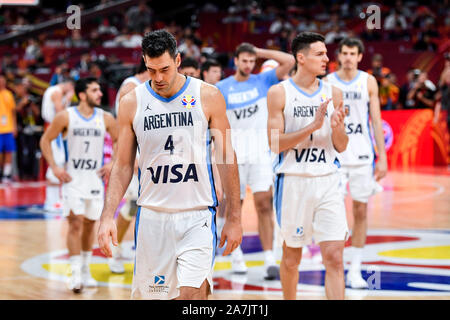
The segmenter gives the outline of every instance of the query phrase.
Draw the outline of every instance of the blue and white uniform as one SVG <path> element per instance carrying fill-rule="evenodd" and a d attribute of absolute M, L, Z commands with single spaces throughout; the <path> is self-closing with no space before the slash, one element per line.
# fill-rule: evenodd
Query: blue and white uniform
<path fill-rule="evenodd" d="M 346 151 L 338 155 L 341 166 L 340 171 L 342 179 L 342 190 L 345 196 L 348 182 L 351 195 L 353 199 L 362 202 L 367 203 L 370 196 L 374 194 L 377 186 L 373 176 L 374 160 L 374 149 L 370 132 L 369 113 L 368 73 L 358 70 L 357 75 L 350 81 L 345 81 L 340 78 L 336 72 L 332 73 L 327 76 L 327 81 L 342 90 L 343 94 L 344 105 L 349 112 L 345 119 L 346 132 L 349 137 L 349 142 Z"/>
<path fill-rule="evenodd" d="M 103 110 L 95 107 L 92 116 L 86 119 L 78 110 L 76 106 L 67 109 L 69 117 L 69 124 L 67 128 L 67 138 L 68 160 L 66 166 L 66 170 L 73 179 L 69 182 L 64 184 L 62 189 L 64 201 L 64 206 L 63 215 L 68 216 L 71 210 L 76 215 L 82 214 L 87 218 L 91 220 L 99 220 L 103 208 L 104 194 L 104 185 L 102 180 L 98 175 L 98 171 L 103 165 L 103 156 L 104 138 L 106 130 Z"/>
<path fill-rule="evenodd" d="M 330 118 L 335 108 L 330 100 L 322 127 L 295 147 L 279 154 L 277 163 L 275 167 L 276 177 L 274 189 L 274 205 L 278 224 L 281 228 L 281 232 L 283 239 L 289 247 L 300 247 L 311 244 L 314 238 L 315 243 L 334 240 L 345 240 L 348 235 L 348 230 L 344 203 L 339 188 L 339 182 L 337 152 L 334 147 L 331 136 L 332 132 Z M 318 88 L 314 93 L 308 94 L 298 87 L 291 78 L 282 82 L 285 93 L 284 119 L 285 133 L 295 132 L 305 127 L 314 121 L 316 111 L 320 104 L 327 99 L 332 97 L 332 86 L 320 80 Z"/>
<path fill-rule="evenodd" d="M 277 84 L 279 80 L 276 75 L 276 70 L 275 69 L 258 74 L 251 74 L 248 80 L 244 81 L 237 81 L 233 75 L 215 84 L 224 96 L 226 103 L 227 115 L 231 129 L 231 136 L 232 144 L 236 154 L 238 165 L 240 181 L 241 199 L 245 197 L 246 186 L 249 185 L 253 193 L 257 192 L 268 191 L 273 182 L 273 176 L 271 160 L 271 154 L 268 142 L 267 131 L 267 122 L 268 118 L 267 103 L 267 92 L 272 85 Z"/>
<path fill-rule="evenodd" d="M 187 76 L 184 86 L 171 98 L 164 98 L 152 90 L 150 82 L 145 82 L 134 89 L 137 101 L 137 107 L 133 125 L 140 154 L 139 161 L 139 196 L 137 201 L 138 209 L 135 232 L 136 246 L 136 260 L 133 281 L 132 298 L 171 299 L 178 297 L 180 286 L 200 287 L 206 278 L 213 289 L 212 274 L 216 243 L 215 208 L 218 204 L 215 189 L 213 172 L 211 164 L 209 124 L 204 113 L 200 94 L 203 81 Z"/>

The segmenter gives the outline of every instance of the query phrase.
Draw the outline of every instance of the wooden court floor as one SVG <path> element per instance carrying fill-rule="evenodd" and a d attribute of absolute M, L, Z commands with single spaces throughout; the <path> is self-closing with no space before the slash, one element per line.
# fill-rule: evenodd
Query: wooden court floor
<path fill-rule="evenodd" d="M 369 235 L 363 259 L 363 272 L 371 281 L 371 290 L 358 290 L 346 289 L 346 299 L 352 300 L 367 299 L 450 299 L 450 170 L 446 168 L 422 168 L 411 171 L 391 171 L 381 183 L 385 191 L 374 196 L 369 203 Z M 91 266 L 92 275 L 99 283 L 99 287 L 86 290 L 77 296 L 66 288 L 68 259 L 65 247 L 66 221 L 58 215 L 46 213 L 42 209 L 45 193 L 43 182 L 0 185 L 0 299 L 61 299 L 66 300 L 129 299 L 132 274 L 132 257 L 125 262 L 126 272 L 122 275 L 115 275 L 109 272 L 106 259 L 95 249 Z M 264 280 L 263 260 L 257 231 L 257 220 L 250 192 L 243 203 L 243 223 L 245 235 L 242 245 L 249 271 L 245 276 L 232 275 L 229 257 L 216 256 L 214 279 L 214 292 L 209 299 L 282 299 L 280 280 L 268 281 Z M 316 247 L 312 246 L 304 254 L 300 271 L 300 282 L 298 286 L 298 299 L 325 299 L 323 284 L 324 271 Z M 131 256 L 133 252 L 133 228 L 129 228 L 124 244 Z M 352 228 L 351 200 L 346 198 L 348 225 Z M 344 259 L 347 267 L 348 254 L 346 249 Z M 281 252 L 278 246 L 276 253 L 279 261 Z"/>

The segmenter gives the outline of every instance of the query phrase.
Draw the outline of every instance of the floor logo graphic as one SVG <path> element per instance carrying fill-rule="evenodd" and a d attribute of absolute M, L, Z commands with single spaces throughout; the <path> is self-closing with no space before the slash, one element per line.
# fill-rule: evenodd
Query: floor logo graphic
<path fill-rule="evenodd" d="M 346 289 L 346 296 L 392 296 L 450 296 L 450 230 L 369 230 L 362 263 L 362 274 L 371 286 L 369 290 L 358 290 Z M 233 292 L 237 294 L 250 293 L 264 295 L 281 295 L 281 285 L 279 279 L 271 281 L 264 280 L 264 257 L 258 235 L 245 235 L 241 246 L 249 273 L 243 276 L 231 274 L 231 258 L 218 255 L 215 262 L 214 283 L 215 292 Z M 114 274 L 109 271 L 107 260 L 98 248 L 94 249 L 93 256 L 90 267 L 93 278 L 97 280 L 100 286 L 131 288 L 134 256 L 133 242 L 123 242 L 125 273 L 121 275 Z M 33 276 L 62 281 L 67 281 L 69 261 L 67 251 L 61 250 L 33 257 L 22 264 L 22 269 Z M 324 266 L 317 257 L 317 249 L 304 250 L 300 272 L 298 292 L 300 298 L 304 295 L 324 296 Z M 150 289 L 165 293 L 167 286 L 167 278 L 163 275 L 154 275 L 151 279 Z M 348 242 L 344 254 L 345 269 L 348 269 L 350 259 Z M 279 263 L 282 251 L 277 249 L 276 254 Z"/>

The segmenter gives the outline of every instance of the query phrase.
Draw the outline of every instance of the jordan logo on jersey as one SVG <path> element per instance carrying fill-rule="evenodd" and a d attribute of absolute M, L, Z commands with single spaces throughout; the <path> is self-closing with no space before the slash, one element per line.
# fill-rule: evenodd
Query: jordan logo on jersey
<path fill-rule="evenodd" d="M 321 162 L 326 163 L 325 153 L 325 149 L 311 148 L 304 148 L 306 149 L 301 149 L 301 151 L 294 149 L 295 151 L 295 155 L 297 163 L 298 162 L 316 162 L 320 163 Z"/>
<path fill-rule="evenodd" d="M 192 180 L 198 183 L 198 178 L 196 165 L 192 163 L 188 165 L 188 166 L 185 172 L 182 172 L 183 168 L 183 164 L 178 164 L 171 166 L 170 165 L 158 166 L 154 169 L 153 167 L 148 167 L 147 170 L 150 170 L 151 178 L 154 184 L 158 184 L 160 182 L 164 184 L 169 182 L 170 183 L 189 182 L 187 181 Z M 170 173 L 170 179 L 169 176 L 169 171 Z"/>

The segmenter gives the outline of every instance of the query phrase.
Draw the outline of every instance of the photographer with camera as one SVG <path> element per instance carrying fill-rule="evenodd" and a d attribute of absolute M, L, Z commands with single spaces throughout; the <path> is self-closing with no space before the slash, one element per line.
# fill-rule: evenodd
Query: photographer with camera
<path fill-rule="evenodd" d="M 435 103 L 436 86 L 427 77 L 427 72 L 416 69 L 413 72 L 413 84 L 412 88 L 408 92 L 406 98 L 406 102 L 404 106 L 405 109 L 422 109 L 433 108 Z"/>

